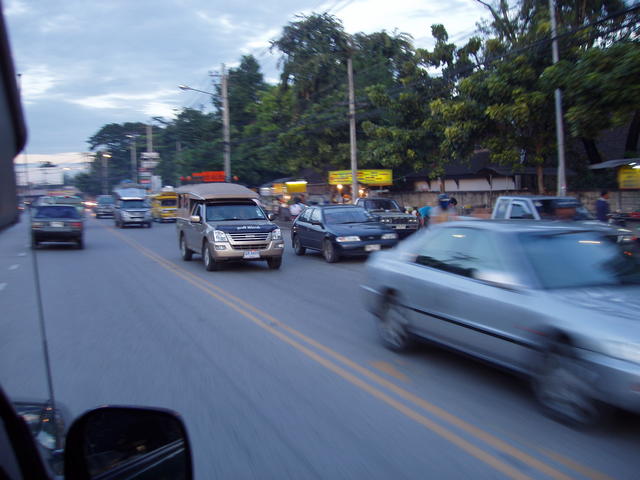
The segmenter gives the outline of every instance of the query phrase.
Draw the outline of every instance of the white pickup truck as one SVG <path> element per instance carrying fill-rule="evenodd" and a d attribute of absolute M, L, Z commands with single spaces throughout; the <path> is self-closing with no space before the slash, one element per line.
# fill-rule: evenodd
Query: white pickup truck
<path fill-rule="evenodd" d="M 587 210 L 577 198 L 573 197 L 539 196 L 502 196 L 497 199 L 491 218 L 505 220 L 509 219 L 518 220 L 526 219 L 533 220 L 550 220 L 575 221 L 610 234 L 613 239 L 614 236 L 618 243 L 630 243 L 637 240 L 631 230 L 600 222 Z"/>

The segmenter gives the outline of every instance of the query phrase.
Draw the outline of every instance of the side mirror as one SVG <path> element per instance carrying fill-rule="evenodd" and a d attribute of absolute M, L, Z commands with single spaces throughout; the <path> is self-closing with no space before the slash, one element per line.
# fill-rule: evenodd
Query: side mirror
<path fill-rule="evenodd" d="M 190 222 L 195 223 L 200 223 L 201 221 L 201 217 L 197 215 L 194 215 L 190 216 Z"/>
<path fill-rule="evenodd" d="M 276 215 L 272 213 L 270 213 L 269 215 L 268 213 L 268 218 L 270 221 L 274 221 L 276 219 Z"/>
<path fill-rule="evenodd" d="M 184 480 L 192 480 L 193 472 L 190 447 L 187 434 L 182 422 L 177 415 L 167 410 L 120 407 L 101 407 L 84 414 L 73 423 L 67 435 L 64 463 L 65 480 L 79 480 L 117 478 L 172 478 Z"/>

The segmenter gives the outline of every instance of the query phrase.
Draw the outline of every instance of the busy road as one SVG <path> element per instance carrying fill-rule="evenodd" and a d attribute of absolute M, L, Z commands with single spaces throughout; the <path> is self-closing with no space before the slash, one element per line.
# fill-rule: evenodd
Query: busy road
<path fill-rule="evenodd" d="M 35 250 L 55 396 L 74 418 L 86 410 L 105 403 L 153 406 L 173 409 L 183 417 L 191 440 L 196 478 L 349 478 L 356 479 L 389 478 L 638 479 L 640 434 L 640 418 L 620 412 L 601 427 L 579 431 L 549 419 L 539 411 L 526 381 L 481 363 L 428 345 L 402 356 L 386 350 L 379 342 L 371 315 L 362 306 L 360 285 L 363 281 L 364 259 L 356 258 L 329 265 L 318 252 L 295 257 L 286 225 L 282 225 L 286 246 L 281 269 L 271 271 L 263 262 L 226 265 L 220 272 L 205 272 L 199 254 L 190 262 L 181 261 L 174 224 L 154 224 L 153 228 L 114 229 L 113 220 L 87 218 L 84 250 L 50 244 Z M 0 239 L 0 382 L 11 397 L 47 397 L 33 263 L 25 217 L 22 222 L 6 231 Z"/>

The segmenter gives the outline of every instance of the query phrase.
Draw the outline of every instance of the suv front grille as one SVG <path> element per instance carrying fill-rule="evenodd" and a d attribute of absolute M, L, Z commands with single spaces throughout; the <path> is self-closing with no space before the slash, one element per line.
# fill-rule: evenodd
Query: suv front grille
<path fill-rule="evenodd" d="M 268 232 L 265 233 L 259 232 L 257 233 L 229 233 L 230 238 L 235 242 L 254 242 L 267 241 L 269 234 Z"/>
<path fill-rule="evenodd" d="M 241 245 L 231 244 L 232 248 L 236 250 L 262 250 L 267 248 L 269 244 L 239 244 Z"/>

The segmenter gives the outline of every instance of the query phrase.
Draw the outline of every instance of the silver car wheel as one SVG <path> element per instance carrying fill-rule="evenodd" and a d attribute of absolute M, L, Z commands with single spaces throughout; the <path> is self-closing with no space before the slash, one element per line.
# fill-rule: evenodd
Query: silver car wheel
<path fill-rule="evenodd" d="M 402 314 L 401 307 L 395 303 L 387 302 L 379 319 L 378 324 L 378 330 L 383 344 L 388 348 L 395 351 L 403 351 L 408 349 L 411 345 L 411 338 L 406 327 L 406 321 Z"/>
<path fill-rule="evenodd" d="M 584 426 L 596 423 L 600 416 L 600 412 L 597 404 L 589 394 L 589 383 L 578 373 L 585 368 L 578 360 L 557 351 L 551 351 L 546 354 L 541 370 L 535 380 L 535 390 L 537 399 L 545 409 L 553 416 L 565 422 Z"/>

